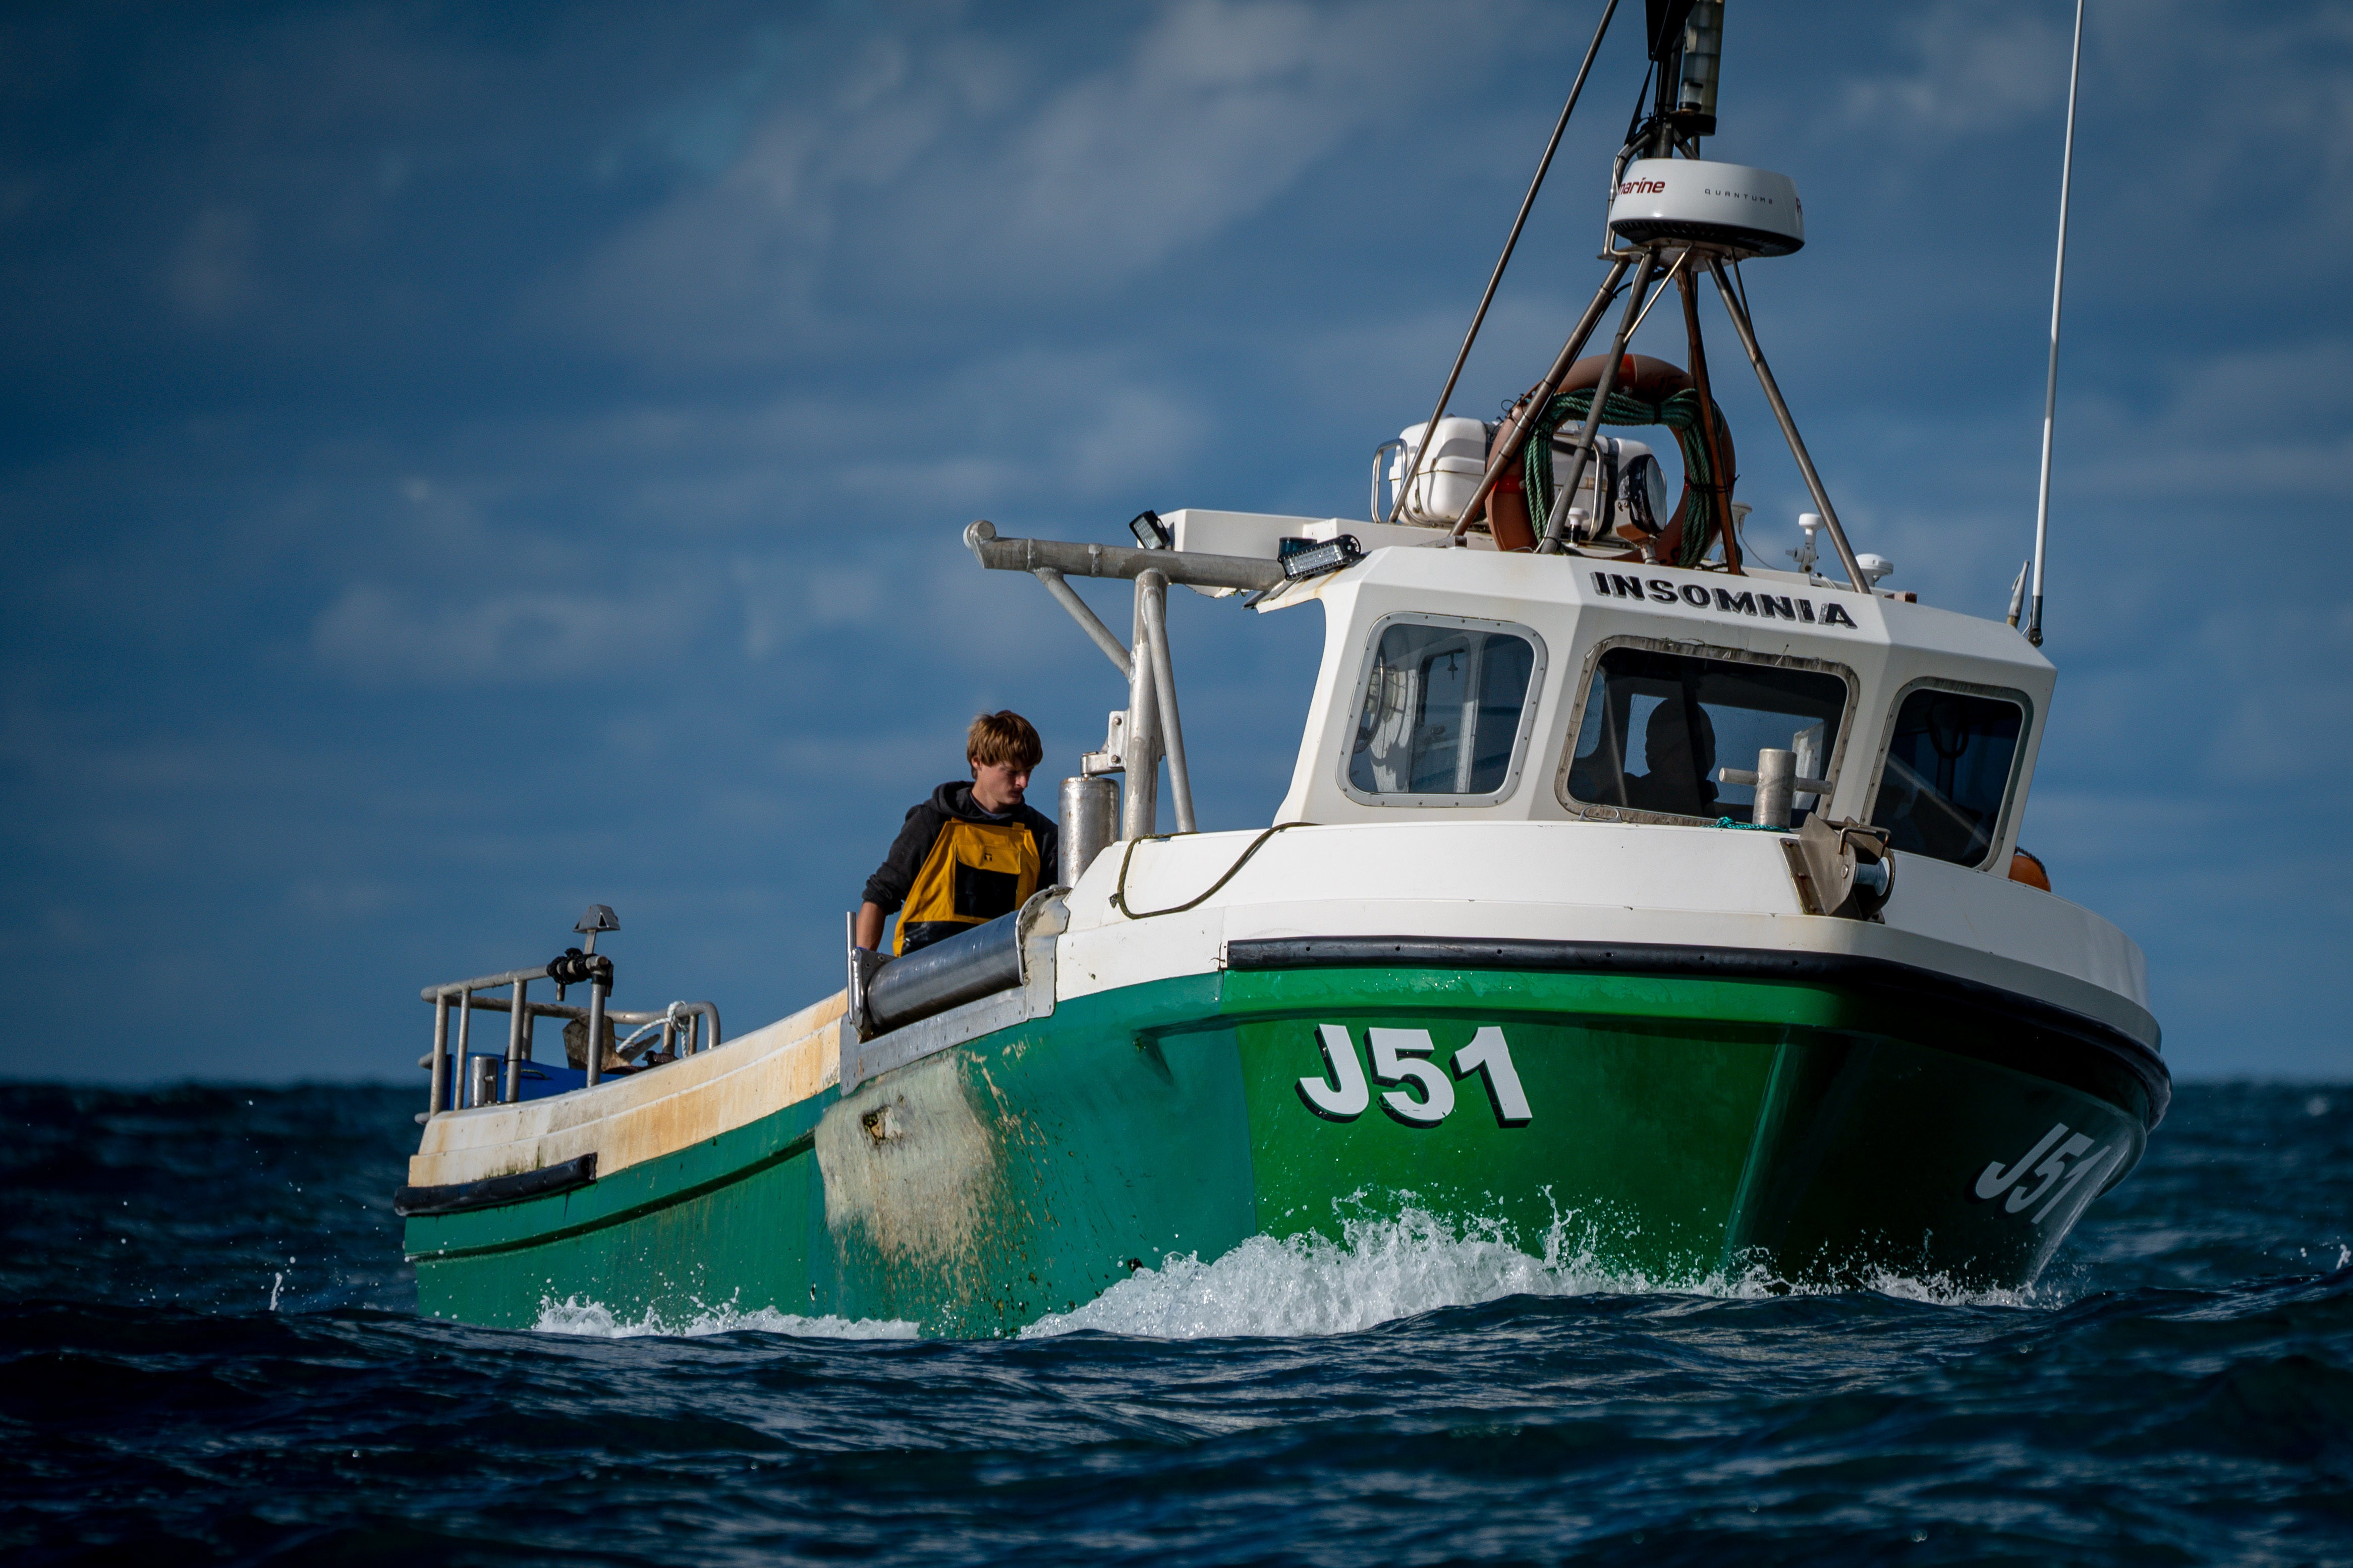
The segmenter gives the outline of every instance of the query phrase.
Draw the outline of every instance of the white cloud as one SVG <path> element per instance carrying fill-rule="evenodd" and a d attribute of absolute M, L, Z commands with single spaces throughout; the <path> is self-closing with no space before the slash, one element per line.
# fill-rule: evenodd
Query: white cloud
<path fill-rule="evenodd" d="M 1915 60 L 1908 69 L 1851 80 L 1845 85 L 1845 110 L 1851 122 L 1883 129 L 1892 124 L 1948 136 L 2002 130 L 2043 112 L 2065 93 L 2069 37 L 2054 8 L 2040 13 L 1989 0 L 1947 0 L 1943 3 L 1905 7 L 1899 31 Z"/>
<path fill-rule="evenodd" d="M 2073 861 L 2111 870 L 2148 863 L 2150 845 L 2195 835 L 2211 816 L 2211 803 L 2192 796 L 2075 788 L 2051 787 L 2035 790 L 2023 826 L 2023 837 L 2046 849 L 2063 840 Z"/>
<path fill-rule="evenodd" d="M 1395 120 L 1530 22 L 1518 4 L 1441 12 L 1393 0 L 1318 7 L 1280 0 L 1180 0 L 1165 5 L 1109 59 L 1050 78 L 975 24 L 939 21 L 868 36 L 832 79 L 786 98 L 744 141 L 743 153 L 718 181 L 669 201 L 590 258 L 561 309 L 593 335 L 656 360 L 756 360 L 892 331 L 894 309 L 917 300 L 931 312 L 954 300 L 1060 302 L 1074 291 L 1094 297 L 1187 250 L 1202 248 L 1293 187 L 1334 149 L 1377 120 Z M 840 317 L 853 300 L 870 318 L 853 327 Z"/>
<path fill-rule="evenodd" d="M 169 261 L 164 284 L 167 294 L 187 315 L 206 322 L 227 319 L 256 302 L 259 293 L 252 276 L 255 239 L 252 214 L 233 207 L 208 206 L 196 215 Z"/>
<path fill-rule="evenodd" d="M 330 667 L 370 685 L 533 682 L 571 677 L 588 680 L 625 661 L 633 668 L 674 652 L 689 635 L 695 596 L 673 588 L 635 598 L 542 590 L 488 595 L 448 601 L 361 583 L 346 589 L 313 622 L 311 642 L 314 653 Z"/>
<path fill-rule="evenodd" d="M 766 560 L 739 559 L 730 563 L 730 575 L 741 595 L 744 622 L 743 647 L 745 658 L 757 662 L 813 635 L 831 635 L 848 627 L 882 632 L 898 620 L 903 605 L 887 574 L 878 567 L 832 561 L 818 563 L 799 554 Z"/>
<path fill-rule="evenodd" d="M 2240 787 L 2285 782 L 2296 795 L 2342 798 L 2344 779 L 2353 772 L 2353 604 L 2264 603 L 2260 591 L 2248 600 L 2211 609 L 2200 628 L 2197 646 L 2215 675 L 2226 705 L 2182 739 L 2203 743 L 2210 775 Z"/>
<path fill-rule="evenodd" d="M 332 879 L 310 878 L 295 881 L 285 892 L 287 906 L 301 917 L 341 923 L 375 921 L 414 905 L 414 889 L 370 878 Z"/>
<path fill-rule="evenodd" d="M 1170 379 L 1155 380 L 1126 363 L 1133 354 L 1033 348 L 973 359 L 945 374 L 910 410 L 877 409 L 870 426 L 877 438 L 837 469 L 844 489 L 868 499 L 888 493 L 950 516 L 978 515 L 992 506 L 1096 501 L 1170 477 L 1197 455 L 1213 426 L 1210 414 Z"/>

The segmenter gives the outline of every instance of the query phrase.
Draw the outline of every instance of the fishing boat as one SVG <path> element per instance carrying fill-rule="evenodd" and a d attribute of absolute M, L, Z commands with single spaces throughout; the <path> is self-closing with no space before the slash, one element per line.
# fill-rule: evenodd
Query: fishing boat
<path fill-rule="evenodd" d="M 997 1336 L 1085 1305 L 1140 1270 L 1412 1207 L 1664 1287 L 1731 1280 L 1842 1288 L 1898 1277 L 1987 1290 L 2031 1285 L 2094 1198 L 2133 1169 L 2170 1095 L 2139 949 L 2111 922 L 2057 896 L 2018 834 L 2053 692 L 2054 667 L 2010 617 L 1975 617 L 1883 586 L 1887 563 L 1853 551 L 1759 345 L 1741 269 L 1802 247 L 1803 215 L 1788 177 L 1698 156 L 1714 125 L 1723 5 L 1651 0 L 1644 114 L 1612 172 L 1604 279 L 1546 374 L 1497 421 L 1435 414 L 1377 451 L 1365 520 L 1182 509 L 1134 518 L 1132 544 L 1017 537 L 977 521 L 963 535 L 980 569 L 1035 576 L 1125 683 L 1105 740 L 1060 786 L 1057 879 L 1007 915 L 896 959 L 846 945 L 841 991 L 733 1039 L 708 1002 L 614 1010 L 611 910 L 593 906 L 560 959 L 424 989 L 435 1013 L 428 1111 L 398 1203 L 424 1313 L 525 1326 L 565 1300 L 677 1319 L 712 1307 L 912 1322 L 935 1335 Z M 1263 826 L 1205 832 L 1196 823 L 1166 605 L 1176 584 L 1225 599 L 1224 615 L 1321 614 L 1324 642 L 1288 792 Z M 1812 498 L 1782 568 L 1746 548 L 1736 459 L 1700 331 L 1703 289 L 1713 292 Z M 1684 363 L 1630 353 L 1634 331 L 1662 300 L 1684 318 Z M 1069 584 L 1079 575 L 1131 584 L 1133 619 L 1123 638 Z M 533 1025 L 565 1023 L 568 1066 L 538 1059 Z M 1672 444 L 1683 480 L 1671 506 L 1663 456 Z M 473 1044 L 476 1013 L 505 1037 Z"/>

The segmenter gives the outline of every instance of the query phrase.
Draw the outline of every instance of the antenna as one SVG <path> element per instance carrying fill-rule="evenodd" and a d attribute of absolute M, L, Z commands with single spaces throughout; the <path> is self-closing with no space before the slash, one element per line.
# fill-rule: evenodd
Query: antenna
<path fill-rule="evenodd" d="M 2063 158 L 2062 184 L 2051 321 L 2035 536 L 2031 567 L 2031 605 L 2026 633 L 2031 646 L 2042 644 L 2053 426 L 2073 140 L 2084 0 L 2077 0 Z"/>

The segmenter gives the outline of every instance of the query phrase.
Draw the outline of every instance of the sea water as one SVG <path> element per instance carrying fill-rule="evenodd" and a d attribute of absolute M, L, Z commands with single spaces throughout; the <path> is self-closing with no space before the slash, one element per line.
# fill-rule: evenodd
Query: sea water
<path fill-rule="evenodd" d="M 1593 1268 L 1571 1225 L 1527 1238 L 1399 1203 L 1356 1206 L 1337 1240 L 1258 1238 L 1219 1259 L 1175 1258 L 1012 1342 L 926 1342 L 909 1324 L 802 1317 L 733 1300 L 634 1321 L 583 1299 L 543 1302 L 536 1331 L 493 1331 L 419 1320 L 389 1200 L 414 1138 L 415 1093 L 368 1089 L 106 1090 L 0 1086 L 0 1549 L 6 1563 L 702 1563 L 835 1562 L 1456 1563 L 2353 1563 L 2353 1088 L 2188 1085 L 2126 1185 L 2100 1200 L 2034 1289 L 1987 1298 L 1895 1277 L 1848 1294 L 1794 1293 L 1756 1276 L 1662 1284 Z"/>

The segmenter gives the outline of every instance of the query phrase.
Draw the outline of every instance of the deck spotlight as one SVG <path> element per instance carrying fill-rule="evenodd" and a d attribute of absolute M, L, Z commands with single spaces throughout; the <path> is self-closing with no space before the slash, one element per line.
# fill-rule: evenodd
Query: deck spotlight
<path fill-rule="evenodd" d="M 1147 509 L 1131 520 L 1128 526 L 1142 548 L 1154 551 L 1166 551 L 1174 546 L 1169 530 L 1156 512 Z"/>
<path fill-rule="evenodd" d="M 1320 543 L 1303 539 L 1283 538 L 1279 543 L 1281 567 L 1286 578 L 1294 582 L 1345 568 L 1362 559 L 1365 552 L 1354 535 L 1345 533 Z"/>

